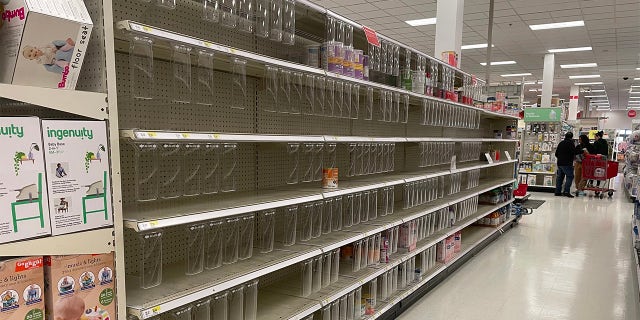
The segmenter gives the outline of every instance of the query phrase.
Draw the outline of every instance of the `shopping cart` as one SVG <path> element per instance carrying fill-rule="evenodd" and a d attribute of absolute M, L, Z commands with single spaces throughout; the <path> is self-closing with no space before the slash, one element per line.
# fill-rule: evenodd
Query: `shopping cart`
<path fill-rule="evenodd" d="M 610 179 L 614 178 L 618 173 L 618 162 L 614 161 L 608 161 L 603 155 L 585 155 L 582 164 L 582 178 L 589 180 L 587 187 L 584 188 L 585 191 L 594 191 L 595 195 L 601 199 L 603 198 L 605 193 L 611 198 L 615 190 L 610 187 Z"/>

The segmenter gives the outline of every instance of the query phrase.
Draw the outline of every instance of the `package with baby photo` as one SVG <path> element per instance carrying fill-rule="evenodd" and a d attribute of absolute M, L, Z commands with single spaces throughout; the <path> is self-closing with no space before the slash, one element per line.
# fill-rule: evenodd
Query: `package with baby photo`
<path fill-rule="evenodd" d="M 113 252 L 104 254 L 94 254 L 59 256 L 44 256 L 44 266 L 46 294 L 46 319 L 55 320 L 111 320 L 116 319 L 116 297 L 114 289 L 115 281 Z"/>
<path fill-rule="evenodd" d="M 3 45 L 0 48 L 0 82 L 21 85 L 65 89 L 75 89 L 77 81 L 86 52 L 92 28 L 92 21 L 82 0 L 42 0 L 35 2 L 23 0 L 0 0 L 0 9 L 4 9 L 0 23 L 0 40 Z"/>

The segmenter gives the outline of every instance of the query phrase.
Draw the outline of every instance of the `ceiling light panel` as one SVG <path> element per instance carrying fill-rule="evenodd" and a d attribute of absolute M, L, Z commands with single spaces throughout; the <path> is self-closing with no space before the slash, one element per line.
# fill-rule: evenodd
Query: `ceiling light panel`
<path fill-rule="evenodd" d="M 584 97 L 589 98 L 598 98 L 607 97 L 607 95 L 587 95 Z"/>
<path fill-rule="evenodd" d="M 561 28 L 580 27 L 584 26 L 584 21 L 580 20 L 581 21 L 572 21 L 556 23 L 541 24 L 533 25 L 529 25 L 530 29 L 535 31 L 538 30 L 558 29 Z"/>
<path fill-rule="evenodd" d="M 577 47 L 573 48 L 569 48 L 555 49 L 551 49 L 547 51 L 550 53 L 561 53 L 568 52 L 587 51 L 591 51 L 592 49 L 592 47 Z"/>
<path fill-rule="evenodd" d="M 599 78 L 602 76 L 598 75 L 577 75 L 573 76 L 569 76 L 569 79 L 582 79 L 595 78 Z"/>
<path fill-rule="evenodd" d="M 530 73 L 519 73 L 515 74 L 508 74 L 500 75 L 503 77 L 516 77 L 529 76 L 533 74 Z"/>
<path fill-rule="evenodd" d="M 598 67 L 597 63 L 584 63 L 580 64 L 567 64 L 561 65 L 561 68 L 565 69 L 580 68 Z"/>
<path fill-rule="evenodd" d="M 509 65 L 516 64 L 516 61 L 494 61 L 496 62 L 491 62 L 492 67 L 493 66 L 496 65 Z M 483 66 L 485 66 L 487 65 L 486 62 L 479 63 Z"/>
<path fill-rule="evenodd" d="M 473 49 L 487 48 L 488 46 L 488 44 L 486 43 L 482 44 L 478 44 L 466 45 L 461 46 L 461 48 L 462 50 Z M 496 47 L 494 46 L 496 45 L 492 45 L 492 48 Z"/>
<path fill-rule="evenodd" d="M 601 85 L 604 83 L 602 82 L 584 82 L 580 83 L 574 83 L 574 85 L 579 86 L 596 85 Z"/>
<path fill-rule="evenodd" d="M 420 19 L 404 21 L 408 24 L 412 26 L 417 26 L 432 25 L 436 24 L 436 18 L 427 18 L 423 19 Z"/>

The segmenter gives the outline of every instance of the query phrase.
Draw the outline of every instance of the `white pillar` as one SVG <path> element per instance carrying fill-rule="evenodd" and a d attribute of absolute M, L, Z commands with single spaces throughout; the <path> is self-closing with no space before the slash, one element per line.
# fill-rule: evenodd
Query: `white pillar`
<path fill-rule="evenodd" d="M 437 59 L 441 57 L 442 52 L 451 51 L 455 51 L 459 58 L 459 63 L 461 63 L 461 53 L 463 22 L 464 0 L 437 0 L 437 7 L 436 33 L 435 44 L 435 50 L 434 55 Z"/>
<path fill-rule="evenodd" d="M 577 120 L 578 107 L 579 103 L 579 86 L 571 86 L 570 92 L 570 96 L 568 112 L 568 120 Z"/>
<path fill-rule="evenodd" d="M 545 54 L 544 60 L 543 79 L 541 107 L 551 107 L 551 102 L 553 91 L 554 70 L 555 66 L 555 57 L 553 53 Z"/>

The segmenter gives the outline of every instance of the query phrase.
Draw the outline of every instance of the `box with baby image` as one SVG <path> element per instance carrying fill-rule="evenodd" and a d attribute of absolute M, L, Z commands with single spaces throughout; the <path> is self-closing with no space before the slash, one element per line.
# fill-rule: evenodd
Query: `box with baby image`
<path fill-rule="evenodd" d="M 114 262 L 114 257 L 113 253 L 101 254 L 74 255 L 64 256 L 45 256 L 44 261 L 46 316 L 46 320 L 113 320 L 117 319 L 116 310 L 116 296 L 114 290 L 115 285 Z"/>
<path fill-rule="evenodd" d="M 0 243 L 16 241 L 50 234 L 49 214 L 42 140 L 40 132 L 40 120 L 35 117 L 0 117 L 0 165 L 3 169 L 0 173 Z"/>
<path fill-rule="evenodd" d="M 3 45 L 0 48 L 0 82 L 23 85 L 51 88 L 74 89 L 85 57 L 92 28 L 92 22 L 83 0 L 68 0 L 64 1 L 54 0 L 0 0 L 0 11 L 2 15 L 0 22 L 0 40 Z"/>
<path fill-rule="evenodd" d="M 14 258 L 3 260 L 0 257 L 0 319 L 5 320 L 43 320 L 45 311 L 44 288 L 44 277 L 43 258 L 40 256 L 36 257 L 28 257 Z"/>
<path fill-rule="evenodd" d="M 50 211 L 52 235 L 57 235 L 88 230 L 113 225 L 110 187 L 109 162 L 109 155 L 107 145 L 106 123 L 102 121 L 42 120 L 42 127 Z"/>

